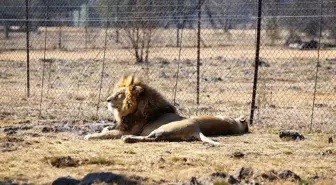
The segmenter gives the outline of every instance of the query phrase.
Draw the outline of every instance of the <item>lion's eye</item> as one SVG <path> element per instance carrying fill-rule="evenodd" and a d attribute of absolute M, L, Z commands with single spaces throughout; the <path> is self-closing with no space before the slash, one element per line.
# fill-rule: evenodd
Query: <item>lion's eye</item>
<path fill-rule="evenodd" d="M 121 94 L 120 92 L 116 97 L 118 98 L 116 99 L 121 99 L 123 96 L 122 92 Z"/>

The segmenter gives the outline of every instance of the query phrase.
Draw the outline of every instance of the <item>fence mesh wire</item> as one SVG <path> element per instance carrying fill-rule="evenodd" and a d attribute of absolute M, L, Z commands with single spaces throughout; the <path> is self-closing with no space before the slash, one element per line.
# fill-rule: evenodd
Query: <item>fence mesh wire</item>
<path fill-rule="evenodd" d="M 221 114 L 233 116 L 250 115 L 255 67 L 256 48 L 260 48 L 260 54 L 254 122 L 258 126 L 272 128 L 311 129 L 315 131 L 332 132 L 336 131 L 335 121 L 336 115 L 336 1 L 332 0 L 265 0 L 260 4 L 255 0 L 176 0 L 172 1 L 152 0 L 143 0 L 139 1 L 123 0 L 30 1 L 18 0 L 0 2 L 0 78 L 1 84 L 0 95 L 0 120 L 7 121 L 25 119 L 51 121 L 100 120 L 112 119 L 106 110 L 105 99 L 109 94 L 114 83 L 125 74 L 136 74 L 161 92 L 166 98 L 177 106 L 180 113 L 187 116 L 198 114 Z M 256 45 L 258 9 L 261 4 L 261 35 L 260 45 Z M 197 65 L 198 40 L 200 44 L 200 63 Z M 197 92 L 197 81 L 199 77 L 199 95 Z M 201 70 L 198 77 L 197 67 Z M 29 58 L 29 70 L 26 68 Z M 27 51 L 27 41 L 30 47 Z M 26 84 L 30 85 L 29 91 Z"/>

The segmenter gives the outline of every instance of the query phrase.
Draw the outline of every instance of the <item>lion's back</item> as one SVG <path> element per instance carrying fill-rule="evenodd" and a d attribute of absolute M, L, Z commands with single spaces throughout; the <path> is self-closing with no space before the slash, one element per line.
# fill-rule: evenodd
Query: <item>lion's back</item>
<path fill-rule="evenodd" d="M 156 120 L 146 125 L 143 130 L 141 134 L 142 136 L 146 136 L 148 135 L 154 130 L 158 128 L 163 125 L 167 124 L 171 122 L 178 121 L 185 119 L 185 117 L 183 117 L 177 114 L 173 113 L 168 113 L 161 116 Z"/>

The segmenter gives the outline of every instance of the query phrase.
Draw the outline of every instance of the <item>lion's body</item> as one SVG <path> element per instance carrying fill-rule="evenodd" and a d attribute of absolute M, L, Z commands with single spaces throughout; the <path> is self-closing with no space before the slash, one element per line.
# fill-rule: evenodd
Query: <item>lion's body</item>
<path fill-rule="evenodd" d="M 113 95 L 108 98 L 108 104 L 109 110 L 113 112 L 117 122 L 116 128 L 113 130 L 104 129 L 102 133 L 91 134 L 86 136 L 85 139 L 117 139 L 122 138 L 126 143 L 141 142 L 164 141 L 181 141 L 200 140 L 207 143 L 218 144 L 205 136 L 217 135 L 240 134 L 248 132 L 248 125 L 246 121 L 243 117 L 236 119 L 220 116 L 197 116 L 189 118 L 185 118 L 177 114 L 175 107 L 165 100 L 162 95 L 152 88 L 132 76 L 123 78 L 116 84 Z"/>
<path fill-rule="evenodd" d="M 188 141 L 199 140 L 207 143 L 214 144 L 218 144 L 218 143 L 206 137 L 207 136 L 229 135 L 240 134 L 248 132 L 248 125 L 245 118 L 241 117 L 236 119 L 233 119 L 228 117 L 212 116 L 203 115 L 201 116 L 197 116 L 190 118 L 171 122 L 163 124 L 159 127 L 155 129 L 149 134 L 145 134 L 140 136 L 128 135 L 122 137 L 125 143 L 143 142 L 166 141 Z"/>

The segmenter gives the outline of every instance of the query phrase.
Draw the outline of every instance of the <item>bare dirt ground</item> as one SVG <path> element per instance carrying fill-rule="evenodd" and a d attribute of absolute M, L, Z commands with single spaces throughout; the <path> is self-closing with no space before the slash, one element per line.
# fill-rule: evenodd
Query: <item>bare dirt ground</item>
<path fill-rule="evenodd" d="M 9 50 L 23 47 L 24 35 L 13 34 L 11 40 L 0 40 L 4 50 L 0 50 L 0 173 L 0 182 L 5 179 L 36 184 L 49 184 L 59 176 L 70 176 L 79 179 L 89 172 L 111 171 L 139 180 L 145 184 L 168 184 L 188 181 L 192 176 L 199 178 L 215 172 L 223 172 L 230 174 L 242 167 L 251 167 L 255 178 L 268 170 L 291 170 L 300 176 L 304 182 L 312 182 L 311 178 L 318 175 L 317 184 L 336 184 L 330 179 L 336 176 L 335 146 L 326 141 L 336 133 L 336 73 L 335 50 L 321 50 L 315 98 L 313 120 L 312 112 L 318 51 L 291 50 L 280 46 L 272 47 L 263 45 L 261 49 L 262 64 L 259 69 L 259 78 L 254 126 L 249 135 L 216 138 L 223 144 L 219 147 L 210 147 L 197 142 L 166 143 L 124 144 L 120 141 L 82 141 L 83 133 L 75 132 L 48 133 L 42 132 L 42 127 L 51 127 L 57 124 L 89 124 L 95 121 L 99 122 L 113 120 L 112 116 L 107 112 L 104 101 L 109 94 L 111 86 L 124 74 L 136 74 L 160 91 L 167 99 L 173 102 L 176 72 L 179 64 L 179 76 L 177 87 L 176 105 L 180 113 L 187 116 L 201 114 L 238 116 L 242 115 L 249 116 L 250 110 L 254 65 L 254 32 L 237 31 L 229 38 L 223 37 L 223 33 L 214 33 L 209 30 L 204 30 L 204 41 L 208 47 L 203 47 L 201 51 L 200 92 L 200 106 L 196 107 L 196 50 L 194 46 L 195 35 L 193 30 L 186 31 L 185 45 L 182 49 L 181 60 L 177 61 L 179 48 L 174 47 L 174 40 L 165 40 L 165 47 L 155 47 L 150 50 L 149 64 L 135 64 L 131 49 L 120 47 L 114 47 L 115 42 L 111 41 L 103 61 L 102 40 L 93 40 L 101 37 L 101 31 L 91 38 L 89 49 L 85 49 L 85 44 L 75 32 L 64 33 L 63 48 L 58 49 L 58 30 L 48 36 L 48 51 L 40 50 L 43 45 L 43 32 L 32 34 L 31 66 L 30 70 L 31 96 L 26 98 L 26 54 L 24 50 Z M 280 140 L 277 134 L 280 129 L 295 129 L 303 132 L 307 139 L 299 142 Z M 73 167 L 56 167 L 51 164 L 51 159 L 68 155 L 76 161 Z M 267 184 L 295 184 L 299 183 L 280 179 L 270 182 L 265 179 L 256 179 Z M 14 131 L 10 134 L 3 132 L 6 128 L 33 125 L 32 129 Z M 235 152 L 242 152 L 245 156 L 239 159 L 230 157 Z M 161 38 L 155 37 L 153 43 L 162 42 Z M 228 39 L 235 45 L 226 44 Z M 43 61 L 44 54 L 48 61 Z M 82 50 L 71 50 L 78 47 Z M 166 35 L 173 34 L 165 31 Z M 175 38 L 171 35 L 166 38 Z M 313 132 L 309 132 L 310 126 Z"/>
<path fill-rule="evenodd" d="M 50 133 L 45 134 L 41 133 L 37 136 L 32 136 L 33 130 L 18 132 L 17 135 L 6 136 L 2 133 L 0 140 L 4 143 L 14 143 L 15 147 L 10 151 L 2 151 L 0 158 L 0 179 L 10 179 L 21 183 L 26 182 L 36 184 L 48 184 L 58 177 L 63 176 L 68 176 L 79 179 L 89 172 L 111 172 L 121 174 L 131 178 L 138 176 L 142 177 L 139 183 L 148 184 L 172 184 L 188 181 L 192 176 L 199 178 L 215 172 L 223 172 L 227 174 L 234 174 L 236 170 L 243 167 L 253 169 L 253 177 L 266 184 L 298 184 L 298 182 L 278 179 L 270 182 L 267 178 L 260 178 L 261 174 L 271 170 L 280 171 L 289 169 L 301 177 L 300 183 L 309 183 L 313 182 L 312 178 L 317 176 L 316 184 L 333 184 L 332 177 L 336 177 L 336 151 L 333 144 L 328 144 L 326 134 L 306 134 L 306 140 L 300 141 L 293 141 L 281 140 L 273 130 L 256 130 L 252 129 L 252 133 L 240 136 L 222 137 L 215 138 L 223 144 L 218 147 L 205 146 L 199 142 L 183 142 L 177 143 L 173 142 L 124 144 L 121 140 L 97 141 L 85 141 L 73 134 L 65 133 L 54 134 Z M 69 156 L 77 163 L 70 167 L 57 167 L 50 162 L 53 158 Z M 235 152 L 240 152 L 245 155 L 241 158 L 232 157 Z"/>
<path fill-rule="evenodd" d="M 196 114 L 196 64 L 194 48 L 184 48 L 181 60 L 177 61 L 178 48 L 152 48 L 149 64 L 138 65 L 133 63 L 133 56 L 126 49 L 111 49 L 106 51 L 105 66 L 103 70 L 102 50 L 76 51 L 47 51 L 46 57 L 50 62 L 43 62 L 43 51 L 31 51 L 30 88 L 31 97 L 26 99 L 26 76 L 25 51 L 6 52 L 0 53 L 1 61 L 0 65 L 1 99 L 1 117 L 6 120 L 27 119 L 33 120 L 40 115 L 44 120 L 63 121 L 82 119 L 88 120 L 109 119 L 104 102 L 113 84 L 124 74 L 136 74 L 164 94 L 167 99 L 173 102 L 177 67 L 180 62 L 179 75 L 175 100 L 181 113 L 187 116 Z M 312 123 L 313 130 L 333 133 L 336 129 L 334 122 L 336 118 L 336 65 L 331 56 L 336 56 L 335 50 L 320 50 L 320 59 L 316 89 L 313 120 L 312 116 L 312 110 L 314 95 L 317 52 L 313 50 L 307 51 L 290 50 L 283 48 L 266 48 L 262 50 L 262 63 L 259 70 L 259 78 L 257 98 L 256 122 L 264 127 L 272 127 L 290 129 L 309 129 Z M 223 114 L 235 116 L 244 115 L 249 115 L 251 100 L 254 69 L 253 64 L 253 47 L 247 47 L 236 50 L 236 47 L 220 47 L 218 48 L 203 48 L 200 75 L 200 105 L 198 109 L 198 114 Z"/>

